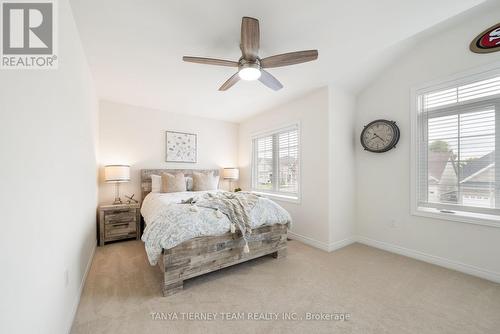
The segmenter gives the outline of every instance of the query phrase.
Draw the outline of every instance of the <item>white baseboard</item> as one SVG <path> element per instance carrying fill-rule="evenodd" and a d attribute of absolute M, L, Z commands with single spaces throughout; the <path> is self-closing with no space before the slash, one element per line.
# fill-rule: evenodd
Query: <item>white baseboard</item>
<path fill-rule="evenodd" d="M 291 231 L 288 231 L 288 235 L 291 239 L 299 241 L 316 248 L 329 252 L 331 252 L 349 245 L 356 242 L 380 249 L 397 254 L 405 256 L 460 272 L 488 280 L 498 283 L 500 283 L 500 273 L 481 268 L 456 261 L 436 256 L 419 251 L 410 249 L 386 242 L 376 240 L 362 236 L 354 236 L 340 241 L 334 242 L 329 244 L 312 238 L 301 235 Z"/>
<path fill-rule="evenodd" d="M 327 251 L 331 252 L 340 249 L 356 242 L 356 240 L 354 237 L 350 237 L 339 241 L 333 242 L 329 244 L 329 250 Z"/>
<path fill-rule="evenodd" d="M 488 280 L 498 283 L 500 283 L 500 273 L 495 272 L 452 260 L 436 256 L 419 251 L 406 248 L 396 245 L 376 240 L 361 236 L 356 236 L 355 239 L 360 243 L 394 253 L 405 256 L 436 265 Z"/>
<path fill-rule="evenodd" d="M 299 241 L 303 243 L 311 246 L 328 252 L 329 250 L 329 246 L 327 243 L 313 239 L 313 238 L 308 237 L 295 233 L 289 230 L 287 236 L 291 239 Z"/>
<path fill-rule="evenodd" d="M 79 290 L 77 298 L 74 303 L 72 309 L 69 326 L 68 324 L 67 329 L 66 333 L 70 334 L 72 327 L 76 314 L 80 301 L 81 297 L 88 273 L 89 273 L 94 256 L 97 246 L 96 242 L 93 246 L 84 274 L 81 281 Z"/>
<path fill-rule="evenodd" d="M 329 244 L 312 238 L 301 235 L 291 231 L 288 231 L 288 237 L 291 239 L 296 240 L 316 248 L 329 252 L 342 248 L 357 241 L 353 238 L 347 238 L 343 240 L 337 241 Z"/>

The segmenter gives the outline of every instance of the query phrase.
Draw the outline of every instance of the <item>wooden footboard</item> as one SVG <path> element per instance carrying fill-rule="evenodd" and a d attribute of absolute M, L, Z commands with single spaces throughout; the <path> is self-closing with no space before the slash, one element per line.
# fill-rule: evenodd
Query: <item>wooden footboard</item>
<path fill-rule="evenodd" d="M 183 281 L 187 279 L 240 263 L 252 259 L 266 255 L 271 254 L 276 258 L 280 258 L 286 256 L 287 246 L 287 233 L 288 225 L 283 225 L 277 224 L 270 226 L 263 226 L 253 230 L 251 235 L 248 237 L 249 253 L 244 253 L 243 250 L 245 243 L 239 231 L 232 233 L 229 232 L 221 236 L 207 237 L 200 237 L 186 241 L 176 247 L 163 251 L 162 260 L 159 264 L 160 268 L 164 274 L 163 291 L 164 296 L 171 295 L 183 289 Z"/>

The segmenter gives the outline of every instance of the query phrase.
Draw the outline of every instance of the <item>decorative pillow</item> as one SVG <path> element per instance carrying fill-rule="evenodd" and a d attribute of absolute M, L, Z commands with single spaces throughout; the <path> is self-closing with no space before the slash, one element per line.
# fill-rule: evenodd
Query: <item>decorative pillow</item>
<path fill-rule="evenodd" d="M 183 173 L 176 173 L 175 175 L 168 173 L 162 173 L 161 177 L 162 183 L 162 192 L 166 193 L 177 192 L 181 192 L 186 191 L 186 181 L 185 177 Z"/>
<path fill-rule="evenodd" d="M 157 175 L 151 175 L 151 179 L 152 183 L 151 192 L 156 193 L 160 193 L 161 191 L 162 185 L 162 181 L 161 176 Z"/>
<path fill-rule="evenodd" d="M 187 176 L 186 179 L 186 185 L 187 191 L 193 191 L 193 178 L 191 176 Z"/>
<path fill-rule="evenodd" d="M 218 188 L 219 178 L 218 174 L 217 176 L 213 175 L 213 172 L 207 173 L 193 172 L 193 190 L 196 191 L 217 190 Z"/>

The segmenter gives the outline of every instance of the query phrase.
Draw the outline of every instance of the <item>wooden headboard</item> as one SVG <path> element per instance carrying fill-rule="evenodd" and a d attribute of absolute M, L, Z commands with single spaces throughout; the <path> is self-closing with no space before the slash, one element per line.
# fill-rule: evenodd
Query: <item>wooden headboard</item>
<path fill-rule="evenodd" d="M 212 172 L 216 175 L 219 175 L 219 169 L 141 169 L 141 195 L 143 200 L 148 193 L 151 192 L 151 175 L 160 175 L 165 172 L 174 174 L 175 173 L 182 172 L 186 176 L 192 176 L 193 172 Z"/>

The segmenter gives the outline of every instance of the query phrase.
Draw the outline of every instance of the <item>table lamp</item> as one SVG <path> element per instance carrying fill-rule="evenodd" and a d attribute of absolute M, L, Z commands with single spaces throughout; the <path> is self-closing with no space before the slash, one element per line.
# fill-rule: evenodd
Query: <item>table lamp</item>
<path fill-rule="evenodd" d="M 130 166 L 126 165 L 106 165 L 104 170 L 105 178 L 105 183 L 115 183 L 115 198 L 113 203 L 114 205 L 118 204 L 122 204 L 120 197 L 119 191 L 119 187 L 120 183 L 129 182 L 130 180 Z"/>
<path fill-rule="evenodd" d="M 237 168 L 224 168 L 223 173 L 223 178 L 229 180 L 230 184 L 230 192 L 232 187 L 232 182 L 239 179 L 239 169 Z"/>

